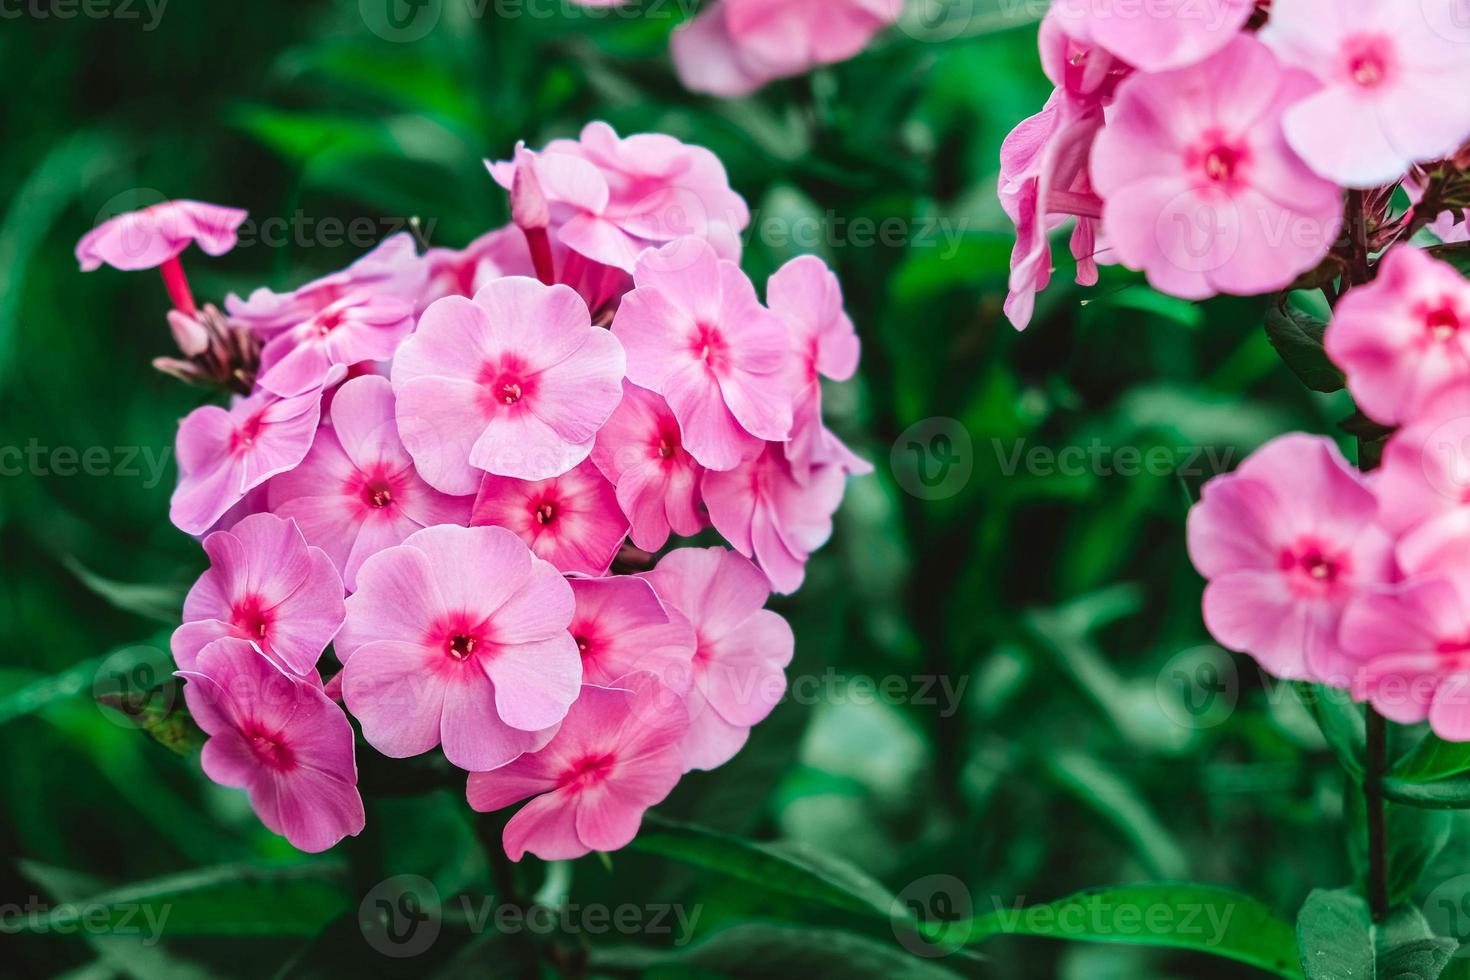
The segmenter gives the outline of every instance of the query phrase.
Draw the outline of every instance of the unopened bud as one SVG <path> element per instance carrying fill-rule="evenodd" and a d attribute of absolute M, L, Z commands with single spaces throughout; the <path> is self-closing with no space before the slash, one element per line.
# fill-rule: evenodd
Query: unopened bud
<path fill-rule="evenodd" d="M 523 230 L 545 230 L 550 224 L 549 206 L 536 172 L 534 155 L 521 143 L 517 145 L 515 156 L 515 173 L 513 178 L 510 198 L 512 221 Z"/>

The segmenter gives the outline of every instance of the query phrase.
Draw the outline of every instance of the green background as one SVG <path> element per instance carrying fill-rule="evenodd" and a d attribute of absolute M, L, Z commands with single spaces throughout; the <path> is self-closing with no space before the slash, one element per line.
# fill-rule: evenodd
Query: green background
<path fill-rule="evenodd" d="M 603 119 L 623 133 L 658 130 L 714 149 L 756 214 L 744 265 L 758 283 L 791 255 L 815 249 L 837 269 L 865 349 L 859 380 L 828 393 L 832 424 L 878 471 L 851 484 L 832 543 L 812 560 L 806 587 L 777 606 L 795 625 L 806 696 L 783 703 L 729 766 L 687 777 L 659 813 L 748 837 L 806 842 L 861 868 L 896 894 L 931 874 L 958 878 L 978 913 L 1112 883 L 1186 878 L 1249 891 L 1290 921 L 1309 889 L 1351 882 L 1342 775 L 1291 689 L 1267 684 L 1249 661 L 1208 648 L 1182 528 L 1201 480 L 1285 430 L 1333 431 L 1350 406 L 1300 388 L 1260 330 L 1265 300 L 1173 301 L 1108 268 L 1098 289 L 1074 288 L 1065 247 L 1032 327 L 1018 335 L 1001 316 L 1012 236 L 994 194 L 1000 140 L 1047 97 L 1030 20 L 983 5 L 932 30 L 893 30 L 858 59 L 729 103 L 689 95 L 674 81 L 665 49 L 680 5 L 667 1 L 641 17 L 572 15 L 546 0 L 483 8 L 443 0 L 436 25 L 418 41 L 384 40 L 381 3 L 171 2 L 155 25 L 141 2 L 105 18 L 24 15 L 0 20 L 0 61 L 7 74 L 0 181 L 0 447 L 38 447 L 0 479 L 0 902 L 79 900 L 131 882 L 230 864 L 305 866 L 307 887 L 243 886 L 216 900 L 237 936 L 187 934 L 147 948 L 127 936 L 28 934 L 0 938 L 0 975 L 332 976 L 360 968 L 414 976 L 514 972 L 522 952 L 509 940 L 448 929 L 424 958 L 373 962 L 356 927 L 355 906 L 367 887 L 395 873 L 423 874 L 445 897 L 497 889 L 460 793 L 368 799 L 369 831 L 320 859 L 299 855 L 258 825 L 243 799 L 91 703 L 98 672 L 163 677 L 171 602 L 204 567 L 202 552 L 166 520 L 172 465 L 153 486 L 147 465 L 169 449 L 177 421 L 204 398 L 150 369 L 150 358 L 170 353 L 163 289 L 153 274 L 79 273 L 71 249 L 99 215 L 164 195 L 247 207 L 256 219 L 296 215 L 289 245 L 248 244 L 219 260 L 185 256 L 197 296 L 293 285 L 350 261 L 361 249 L 334 245 L 308 220 L 370 218 L 383 230 L 416 215 L 434 244 L 458 247 L 506 218 L 505 198 L 480 165 Z M 808 955 L 779 960 L 752 941 L 704 968 L 707 975 L 1135 978 L 1247 976 L 1242 965 L 1169 950 L 999 937 L 968 955 L 909 958 L 886 923 L 631 850 L 553 872 L 578 903 L 698 906 L 698 938 L 753 922 L 785 922 Z M 666 935 L 572 937 L 563 971 L 686 970 L 661 959 Z M 937 500 L 913 495 L 913 449 L 941 431 L 955 437 L 961 463 Z M 913 695 L 938 676 L 964 696 L 872 698 L 830 679 L 831 675 L 894 681 Z M 1457 840 L 1426 877 L 1418 897 L 1465 865 Z M 852 222 L 888 219 L 903 240 L 869 242 Z M 68 448 L 107 461 L 101 473 L 68 475 Z M 518 886 L 536 892 L 545 870 L 529 861 Z M 779 232 L 824 227 L 804 248 Z"/>

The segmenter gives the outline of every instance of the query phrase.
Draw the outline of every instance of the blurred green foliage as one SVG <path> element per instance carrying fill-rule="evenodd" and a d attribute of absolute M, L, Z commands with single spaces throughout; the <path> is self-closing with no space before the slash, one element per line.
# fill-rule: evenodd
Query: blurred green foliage
<path fill-rule="evenodd" d="M 1305 392 L 1281 363 L 1262 329 L 1265 301 L 1224 299 L 1198 306 L 1158 296 L 1131 274 L 1105 269 L 1103 284 L 1084 295 L 1063 255 L 1034 324 L 1018 335 L 1001 318 L 1012 233 L 993 195 L 1003 135 L 1047 96 L 1032 25 L 980 12 L 957 31 L 893 31 L 859 60 L 775 85 L 753 99 L 714 103 L 685 93 L 671 77 L 664 17 L 573 15 L 563 4 L 527 4 L 521 17 L 452 0 L 423 39 L 394 44 L 368 28 L 372 3 L 168 4 L 152 30 L 139 18 L 21 17 L 0 22 L 0 60 L 10 77 L 0 146 L 0 444 L 27 453 L 0 478 L 0 903 L 81 899 L 151 880 L 180 897 L 168 942 L 144 946 L 136 938 L 87 932 L 5 936 L 0 975 L 333 976 L 494 974 L 518 969 L 516 940 L 451 928 L 424 958 L 375 959 L 359 934 L 355 905 L 367 889 L 391 874 L 426 876 L 443 895 L 496 893 L 494 872 L 459 790 L 369 799 L 369 830 L 322 859 L 306 859 L 252 818 L 242 794 L 212 786 L 194 760 L 165 750 L 93 704 L 94 679 L 163 679 L 170 597 L 205 561 L 166 518 L 175 423 L 202 397 L 151 370 L 149 360 L 169 351 L 163 291 L 151 274 L 79 273 L 73 242 L 98 219 L 151 191 L 247 207 L 257 220 L 284 217 L 287 243 L 245 245 L 216 262 L 185 256 L 202 299 L 261 285 L 283 288 L 348 262 L 361 249 L 327 240 L 321 221 L 369 218 L 384 232 L 413 217 L 434 244 L 458 246 L 507 217 L 504 197 L 479 162 L 509 154 L 518 138 L 534 146 L 604 118 L 621 132 L 659 130 L 714 149 L 755 211 L 745 265 L 757 282 L 798 251 L 817 251 L 838 270 L 865 348 L 860 379 L 828 395 L 835 426 L 879 472 L 852 484 L 833 543 L 813 559 L 806 588 L 781 605 L 799 643 L 792 677 L 816 678 L 718 772 L 690 775 L 660 811 L 664 816 L 759 840 L 820 849 L 823 860 L 847 859 L 887 894 L 943 873 L 964 883 L 975 913 L 1053 900 L 1090 886 L 1162 879 L 1212 882 L 1252 894 L 1290 921 L 1312 887 L 1348 884 L 1356 873 L 1340 830 L 1354 819 L 1329 748 L 1289 687 L 1266 685 L 1249 662 L 1209 648 L 1199 615 L 1200 583 L 1186 559 L 1185 510 L 1204 479 L 1293 427 L 1327 432 L 1350 410 L 1343 398 Z M 910 957 L 883 920 L 761 882 L 673 862 L 648 844 L 572 867 L 520 870 L 519 887 L 580 903 L 681 903 L 699 909 L 696 949 L 648 935 L 569 938 L 550 969 L 668 976 L 1236 977 L 1250 971 L 1229 961 L 1145 946 L 1057 944 L 1018 936 L 942 958 Z M 969 477 L 914 495 L 914 461 L 945 431 Z M 901 679 L 911 696 L 879 698 L 830 678 Z M 190 928 L 189 911 L 219 910 L 237 934 Z M 1438 867 L 1464 866 L 1468 835 L 1455 834 Z M 101 447 L 101 473 L 78 472 L 70 453 Z M 858 230 L 892 223 L 902 234 L 876 240 Z"/>

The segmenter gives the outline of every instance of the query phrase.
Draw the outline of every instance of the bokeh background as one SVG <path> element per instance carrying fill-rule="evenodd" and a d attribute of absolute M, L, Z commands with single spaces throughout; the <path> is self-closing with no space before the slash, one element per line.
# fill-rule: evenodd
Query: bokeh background
<path fill-rule="evenodd" d="M 256 220 L 285 219 L 276 242 L 250 241 L 219 261 L 185 256 L 197 296 L 292 286 L 362 253 L 342 232 L 379 238 L 414 217 L 432 244 L 458 247 L 507 218 L 506 201 L 480 164 L 604 119 L 623 133 L 658 130 L 715 150 L 754 212 L 744 266 L 758 282 L 792 255 L 814 250 L 837 268 L 865 350 L 859 379 L 827 395 L 834 426 L 878 471 L 852 483 L 831 544 L 813 558 L 806 587 L 777 606 L 797 629 L 793 692 L 729 766 L 686 778 L 659 813 L 754 839 L 803 842 L 859 867 L 896 893 L 940 883 L 980 913 L 1114 882 L 1185 879 L 1239 887 L 1290 918 L 1310 887 L 1346 884 L 1356 872 L 1340 831 L 1355 818 L 1321 735 L 1289 688 L 1267 685 L 1249 663 L 1210 647 L 1199 618 L 1200 583 L 1184 554 L 1184 515 L 1201 482 L 1273 435 L 1295 428 L 1331 433 L 1349 408 L 1301 389 L 1262 333 L 1263 301 L 1225 299 L 1198 306 L 1158 296 L 1120 269 L 1086 292 L 1072 286 L 1066 250 L 1031 328 L 1019 335 L 1001 317 L 1012 234 L 994 196 L 1001 138 L 1049 94 L 1034 47 L 1037 10 L 972 2 L 929 8 L 855 60 L 729 103 L 688 95 L 671 76 L 666 37 L 691 4 L 645 2 L 643 16 L 587 14 L 553 0 L 428 0 L 407 32 L 387 21 L 383 2 L 166 3 L 30 0 L 5 7 L 0 51 L 7 78 L 0 155 L 0 747 L 0 903 L 75 901 L 164 876 L 179 876 L 183 895 L 164 943 L 85 931 L 0 935 L 0 976 L 181 977 L 522 975 L 517 939 L 446 926 L 431 950 L 409 961 L 376 958 L 356 925 L 364 892 L 395 874 L 423 875 L 444 896 L 493 894 L 498 886 L 460 792 L 369 797 L 369 831 L 322 857 L 301 856 L 259 826 L 242 797 L 94 705 L 94 688 L 112 676 L 162 679 L 180 594 L 206 564 L 197 545 L 167 522 L 174 427 L 204 396 L 151 370 L 150 358 L 170 353 L 164 291 L 152 274 L 79 273 L 71 249 L 100 215 L 174 196 L 245 206 Z M 1245 966 L 1166 950 L 1001 937 L 948 957 L 915 958 L 879 923 L 635 851 L 521 872 L 520 888 L 582 904 L 697 907 L 697 941 L 759 922 L 785 925 L 781 950 L 740 942 L 701 965 L 679 960 L 670 936 L 649 931 L 563 937 L 568 954 L 541 974 L 754 976 L 1163 978 L 1256 976 Z M 242 868 L 300 866 L 300 878 L 258 883 Z M 1464 834 L 1438 860 L 1464 867 Z M 233 926 L 190 928 L 191 887 L 201 918 Z"/>

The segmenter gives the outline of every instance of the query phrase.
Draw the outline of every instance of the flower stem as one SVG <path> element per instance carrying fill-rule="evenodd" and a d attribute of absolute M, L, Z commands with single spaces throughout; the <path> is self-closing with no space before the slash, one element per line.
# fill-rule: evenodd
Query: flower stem
<path fill-rule="evenodd" d="M 194 317 L 197 313 L 197 308 L 184 272 L 178 256 L 173 256 L 160 266 L 160 272 L 175 309 L 187 316 Z"/>
<path fill-rule="evenodd" d="M 1366 709 L 1366 761 L 1363 787 L 1367 820 L 1369 872 L 1368 877 L 1368 896 L 1373 921 L 1382 922 L 1388 914 L 1387 861 L 1384 799 L 1382 781 L 1386 769 L 1387 729 L 1386 721 L 1370 703 Z"/>

